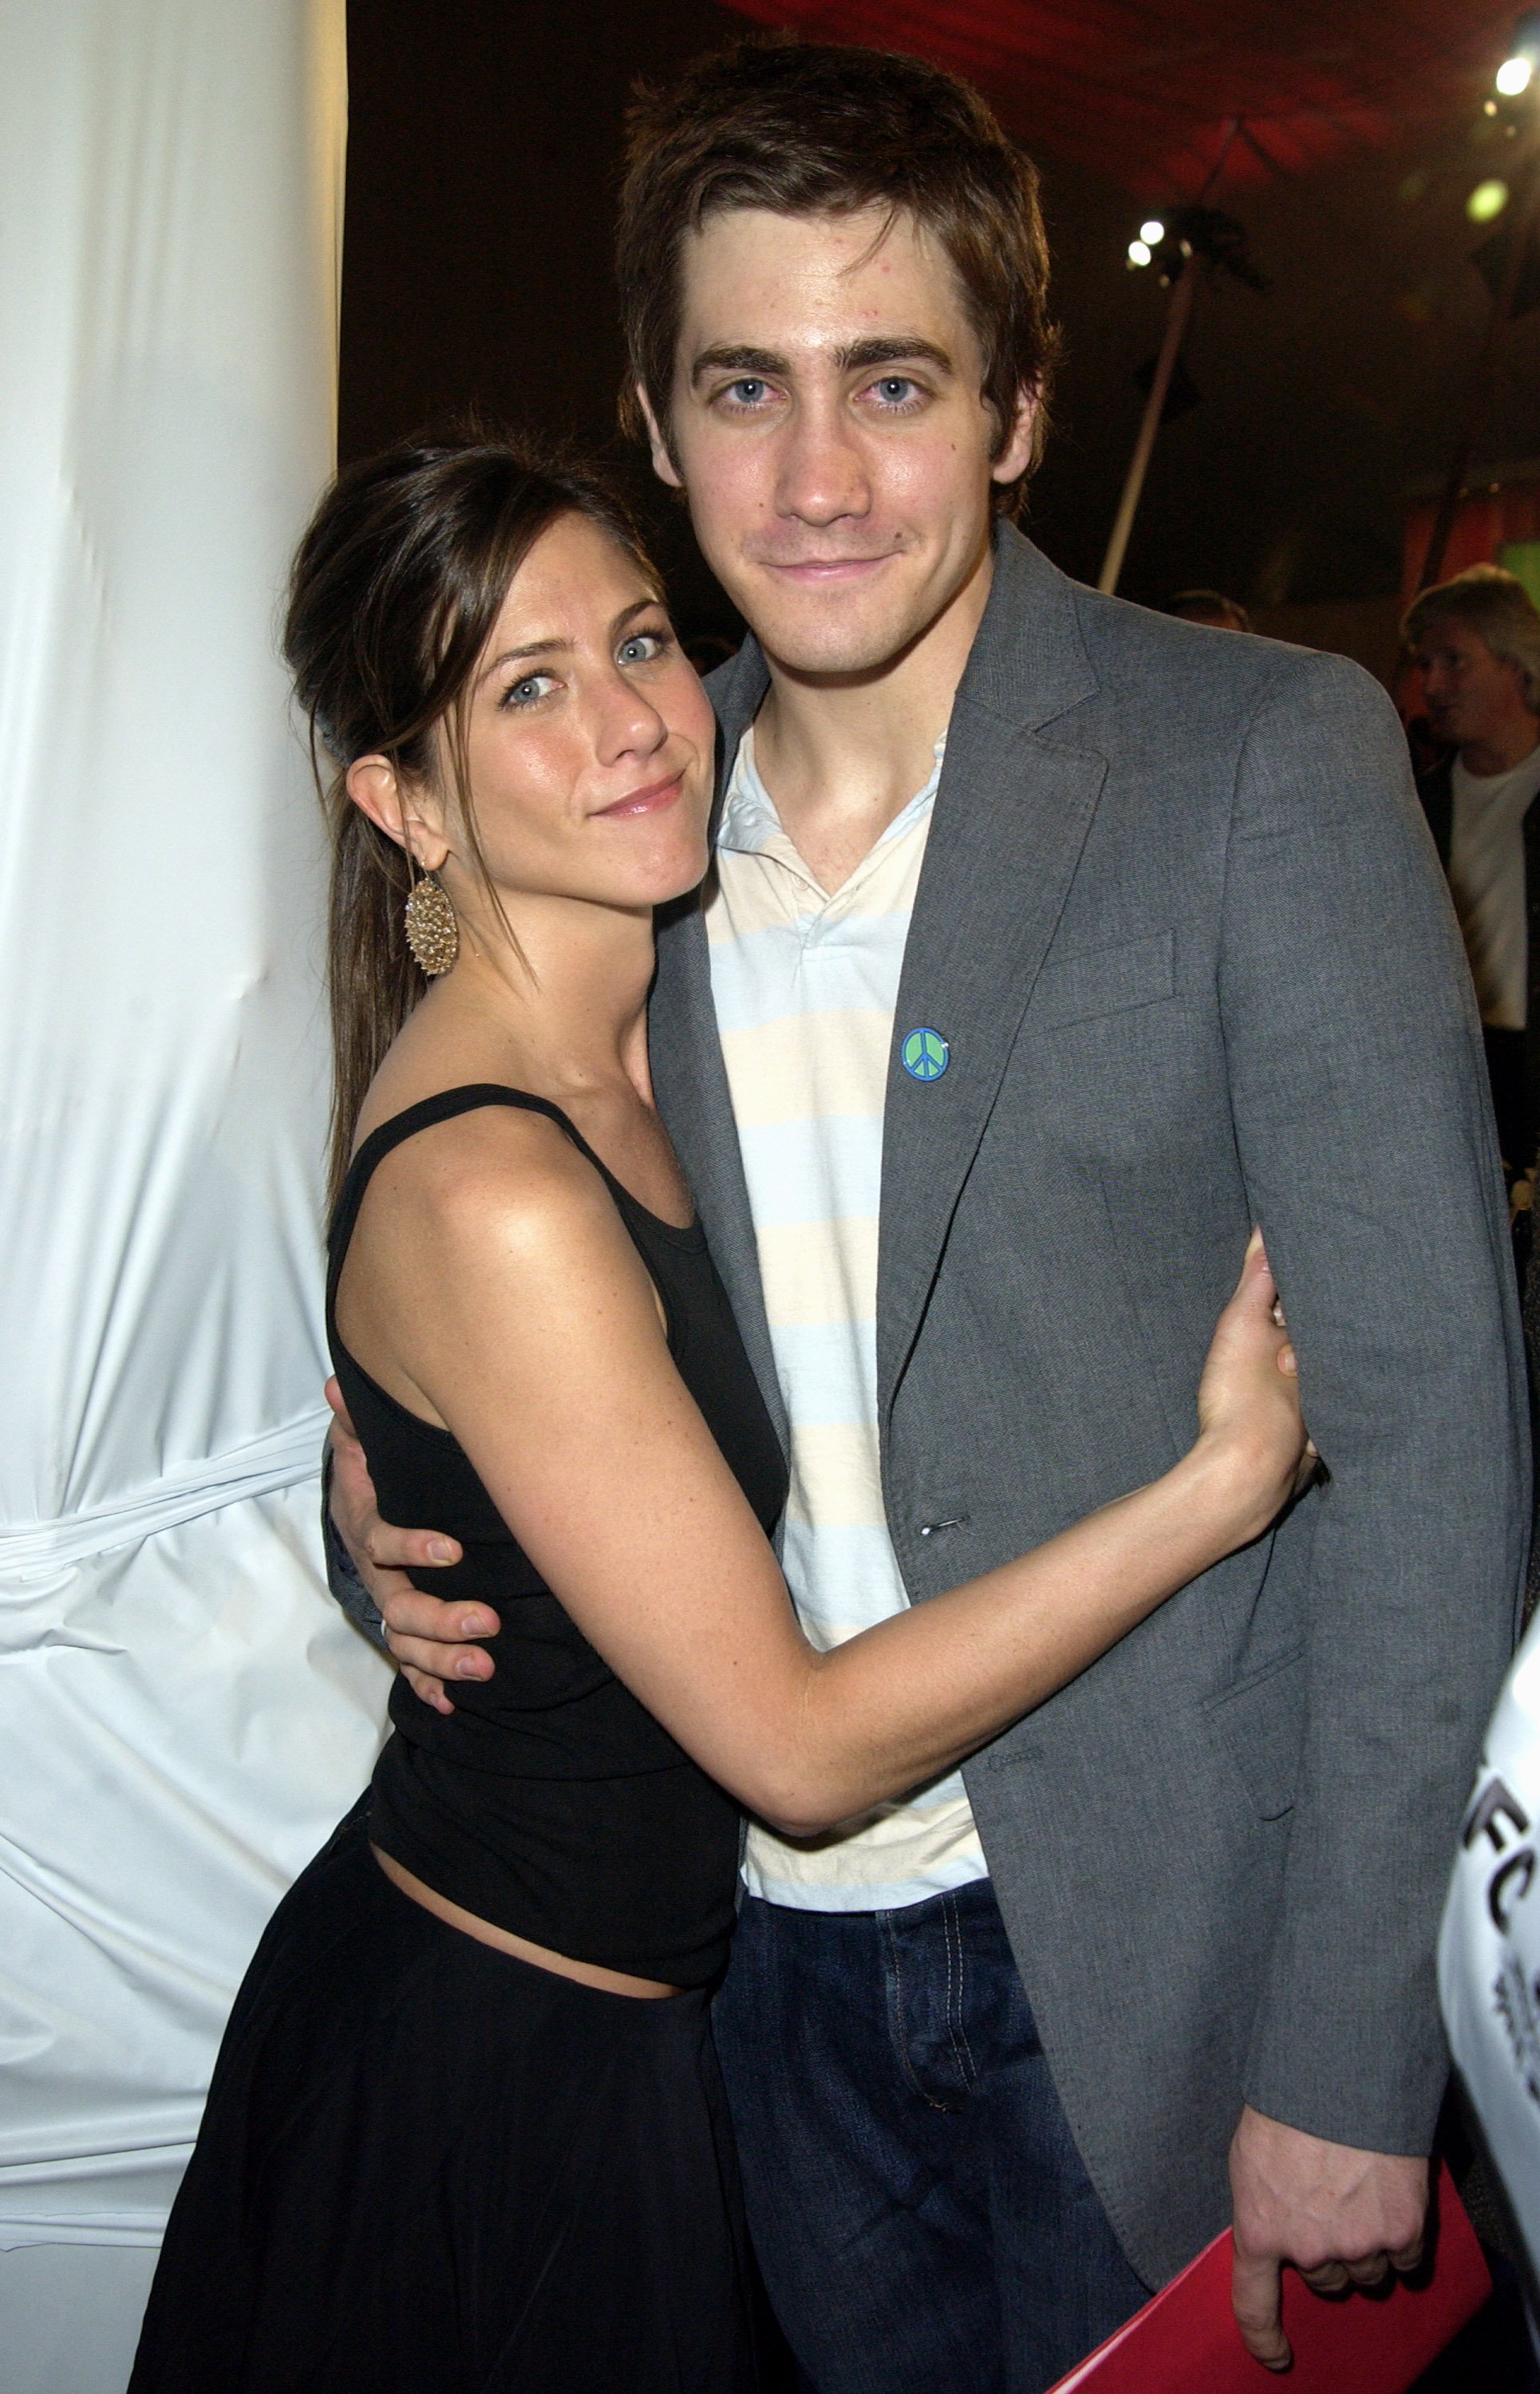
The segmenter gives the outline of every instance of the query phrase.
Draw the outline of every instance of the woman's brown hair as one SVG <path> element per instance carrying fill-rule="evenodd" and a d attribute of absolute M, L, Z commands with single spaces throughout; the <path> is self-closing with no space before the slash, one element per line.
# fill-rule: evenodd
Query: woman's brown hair
<path fill-rule="evenodd" d="M 384 755 L 402 778 L 440 787 L 444 762 L 472 864 L 486 883 L 467 768 L 466 737 L 471 679 L 513 579 L 535 541 L 560 516 L 576 513 L 602 528 L 657 583 L 622 500 L 590 468 L 542 454 L 521 442 L 470 434 L 412 439 L 343 470 L 322 498 L 295 556 L 283 649 L 309 724 L 311 756 L 331 840 L 328 973 L 334 1061 L 329 1190 L 334 1204 L 346 1172 L 360 1107 L 384 1055 L 427 985 L 404 939 L 403 907 L 413 876 L 404 851 L 349 799 L 346 770 L 360 756 Z M 333 762 L 329 779 L 321 770 L 321 751 Z"/>
<path fill-rule="evenodd" d="M 630 374 L 620 401 L 623 424 L 638 438 L 644 431 L 633 385 L 640 384 L 666 441 L 681 309 L 681 254 L 685 236 L 721 210 L 751 207 L 794 217 L 877 208 L 891 217 L 905 213 L 934 238 L 953 268 L 983 355 L 982 397 L 996 423 L 995 456 L 1008 444 L 1021 391 L 1035 395 L 1034 463 L 1046 422 L 1045 403 L 1060 338 L 1047 311 L 1048 256 L 1033 164 L 1008 140 L 980 94 L 957 78 L 914 58 L 859 48 L 760 37 L 699 59 L 665 90 L 638 90 L 628 118 L 627 169 L 621 195 L 615 262 Z"/>

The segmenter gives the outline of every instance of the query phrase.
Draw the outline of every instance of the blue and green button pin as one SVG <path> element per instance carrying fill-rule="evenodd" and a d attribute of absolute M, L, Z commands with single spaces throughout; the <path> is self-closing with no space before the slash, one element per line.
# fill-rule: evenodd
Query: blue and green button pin
<path fill-rule="evenodd" d="M 938 1031 L 929 1027 L 918 1027 L 905 1035 L 901 1047 L 901 1060 L 906 1072 L 917 1082 L 929 1083 L 940 1079 L 947 1071 L 950 1059 L 949 1043 Z"/>

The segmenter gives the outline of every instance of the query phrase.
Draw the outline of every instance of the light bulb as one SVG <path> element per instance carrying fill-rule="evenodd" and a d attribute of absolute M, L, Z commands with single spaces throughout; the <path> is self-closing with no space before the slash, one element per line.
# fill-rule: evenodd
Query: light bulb
<path fill-rule="evenodd" d="M 1502 64 L 1498 70 L 1495 78 L 1496 90 L 1505 97 L 1517 97 L 1527 89 L 1532 79 L 1533 66 L 1531 59 L 1522 54 L 1516 54 Z"/>
<path fill-rule="evenodd" d="M 1473 223 L 1483 224 L 1493 221 L 1507 205 L 1509 194 L 1507 183 L 1494 178 L 1480 184 L 1470 193 L 1466 204 L 1467 216 Z"/>
<path fill-rule="evenodd" d="M 1152 250 L 1144 239 L 1135 239 L 1128 244 L 1127 256 L 1129 265 L 1141 268 L 1150 265 L 1152 257 Z"/>
<path fill-rule="evenodd" d="M 1144 243 L 1152 245 L 1159 243 L 1165 238 L 1165 227 L 1160 219 L 1152 218 L 1145 221 L 1139 229 L 1139 238 Z"/>

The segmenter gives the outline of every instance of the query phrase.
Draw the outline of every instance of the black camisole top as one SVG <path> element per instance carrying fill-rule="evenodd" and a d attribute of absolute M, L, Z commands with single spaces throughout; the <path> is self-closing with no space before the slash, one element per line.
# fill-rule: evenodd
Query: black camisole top
<path fill-rule="evenodd" d="M 333 1363 L 369 1463 L 383 1519 L 451 1533 L 463 1546 L 463 1560 L 423 1576 L 433 1596 L 485 1601 L 500 1614 L 500 1633 L 484 1642 L 497 1667 L 491 1681 L 453 1685 L 454 1715 L 441 1716 L 398 1677 L 388 1704 L 393 1729 L 373 1776 L 373 1841 L 434 1890 L 485 1920 L 570 1957 L 687 1988 L 707 1983 L 723 1965 L 734 1914 L 740 1810 L 611 1672 L 521 1551 L 461 1447 L 446 1430 L 420 1419 L 370 1377 L 341 1344 L 335 1319 L 336 1291 L 365 1187 L 384 1154 L 422 1130 L 467 1112 L 501 1104 L 543 1114 L 559 1125 L 600 1175 L 660 1296 L 671 1356 L 762 1526 L 770 1532 L 785 1500 L 785 1463 L 699 1224 L 677 1229 L 650 1213 L 612 1175 L 556 1105 L 498 1084 L 446 1090 L 399 1113 L 362 1142 L 348 1175 L 331 1227 L 326 1319 Z"/>

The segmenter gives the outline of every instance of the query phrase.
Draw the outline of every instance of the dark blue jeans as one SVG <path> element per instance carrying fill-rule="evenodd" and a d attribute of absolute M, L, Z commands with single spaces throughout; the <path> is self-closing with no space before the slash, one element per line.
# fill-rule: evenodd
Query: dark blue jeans
<path fill-rule="evenodd" d="M 1082 2164 L 1052 2084 L 992 1889 L 986 1880 L 894 1912 L 818 1914 L 745 1899 L 714 2023 L 741 2153 L 752 2235 L 771 2302 L 802 2371 L 823 2394 L 1040 2394 L 1146 2300 L 1148 2291 L 1124 2256 Z"/>

